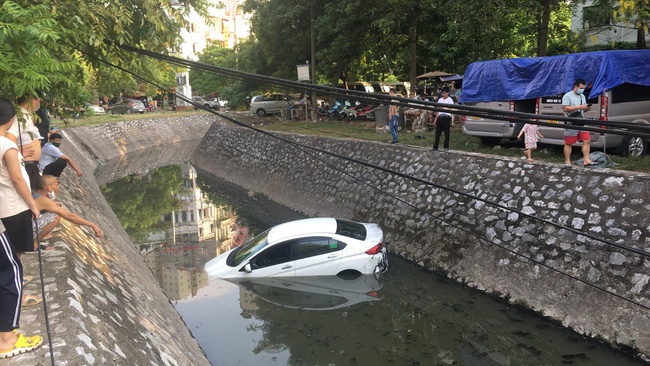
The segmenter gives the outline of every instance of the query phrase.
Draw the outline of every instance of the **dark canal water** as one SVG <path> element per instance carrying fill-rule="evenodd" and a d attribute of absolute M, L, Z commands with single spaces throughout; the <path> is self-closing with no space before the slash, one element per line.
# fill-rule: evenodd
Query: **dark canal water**
<path fill-rule="evenodd" d="M 393 256 L 387 274 L 349 279 L 330 277 L 258 280 L 253 282 L 230 282 L 209 277 L 202 268 L 206 262 L 276 223 L 300 217 L 286 209 L 215 178 L 203 175 L 188 164 L 184 164 L 140 171 L 107 184 L 102 189 L 129 234 L 138 245 L 148 265 L 211 361 L 215 365 L 633 365 L 642 363 L 599 343 L 571 332 L 538 316 L 510 306 L 496 299 L 459 285 Z"/>

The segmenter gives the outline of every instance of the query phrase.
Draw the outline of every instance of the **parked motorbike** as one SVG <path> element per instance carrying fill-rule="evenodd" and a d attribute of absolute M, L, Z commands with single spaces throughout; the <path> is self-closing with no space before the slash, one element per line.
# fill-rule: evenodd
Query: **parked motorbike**
<path fill-rule="evenodd" d="M 339 100 L 335 100 L 335 103 L 331 110 L 328 111 L 326 115 L 329 117 L 338 116 L 338 114 L 340 110 L 342 105 L 340 101 Z"/>
<path fill-rule="evenodd" d="M 355 107 L 349 110 L 347 120 L 350 121 L 357 119 L 361 119 L 366 120 L 373 121 L 375 120 L 374 111 L 375 106 L 367 105 L 363 105 L 357 101 Z"/>
<path fill-rule="evenodd" d="M 340 121 L 341 121 L 348 118 L 349 112 L 349 111 L 351 108 L 351 102 L 348 100 L 346 100 L 343 104 L 339 111 L 337 119 Z"/>

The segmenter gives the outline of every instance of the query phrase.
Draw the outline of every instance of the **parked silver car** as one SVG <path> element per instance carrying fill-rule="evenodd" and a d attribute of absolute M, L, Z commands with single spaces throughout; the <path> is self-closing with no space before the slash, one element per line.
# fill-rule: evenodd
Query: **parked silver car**
<path fill-rule="evenodd" d="M 193 101 L 202 105 L 206 108 L 213 109 L 219 109 L 219 107 L 217 103 L 213 101 L 203 99 L 202 97 L 198 96 L 193 96 L 192 99 Z"/>
<path fill-rule="evenodd" d="M 139 113 L 144 114 L 146 110 L 144 105 L 141 101 L 130 99 L 125 99 L 118 102 L 109 108 L 110 114 L 124 114 Z"/>
<path fill-rule="evenodd" d="M 290 104 L 291 100 L 288 96 L 281 94 L 273 94 L 266 96 L 262 95 L 252 97 L 250 105 L 251 109 L 250 110 L 252 115 L 257 115 L 263 117 L 268 114 L 280 113 L 283 109 L 284 110 L 288 109 Z"/>

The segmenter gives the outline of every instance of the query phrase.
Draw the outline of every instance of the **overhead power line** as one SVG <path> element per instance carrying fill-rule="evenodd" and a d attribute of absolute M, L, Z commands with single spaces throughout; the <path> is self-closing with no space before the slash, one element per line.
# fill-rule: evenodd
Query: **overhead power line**
<path fill-rule="evenodd" d="M 468 116 L 488 117 L 492 119 L 513 122 L 528 123 L 557 128 L 578 129 L 590 132 L 612 134 L 650 138 L 650 126 L 622 121 L 611 121 L 592 120 L 556 115 L 541 115 L 523 112 L 511 111 L 498 111 L 493 109 L 457 104 L 449 104 L 420 100 L 416 101 L 412 99 L 375 93 L 370 93 L 299 82 L 215 66 L 149 51 L 140 48 L 114 43 L 117 47 L 156 59 L 161 60 L 192 69 L 210 72 L 240 80 L 244 80 L 267 83 L 301 90 L 312 91 L 322 94 L 339 96 L 348 98 L 354 96 L 361 101 L 420 108 L 435 111 L 445 110 Z M 576 126 L 563 125 L 559 127 L 556 123 L 543 122 L 539 120 L 571 122 Z M 602 126 L 608 129 L 599 128 Z M 634 133 L 629 131 L 639 131 Z"/>

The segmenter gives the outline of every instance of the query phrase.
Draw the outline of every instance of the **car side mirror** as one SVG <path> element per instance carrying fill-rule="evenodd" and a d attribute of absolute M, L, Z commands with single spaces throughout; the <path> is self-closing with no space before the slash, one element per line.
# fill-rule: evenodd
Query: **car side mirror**
<path fill-rule="evenodd" d="M 247 263 L 244 267 L 244 269 L 246 273 L 250 273 L 252 272 L 252 268 L 250 263 Z"/>

